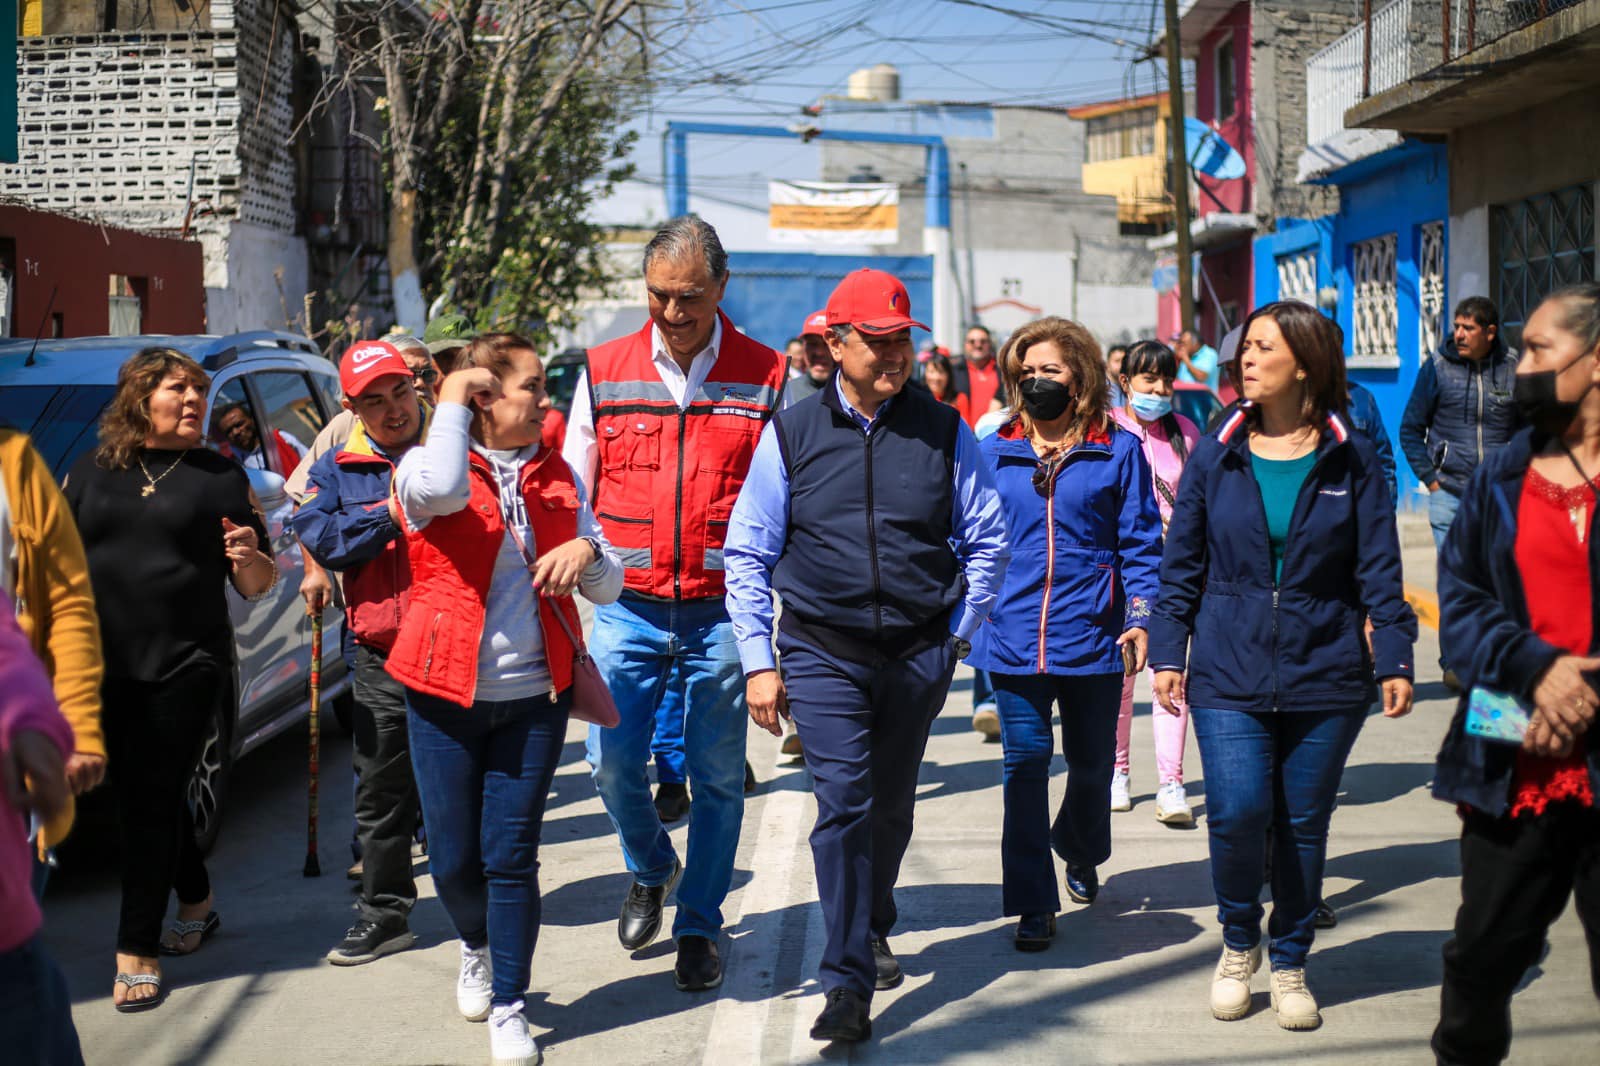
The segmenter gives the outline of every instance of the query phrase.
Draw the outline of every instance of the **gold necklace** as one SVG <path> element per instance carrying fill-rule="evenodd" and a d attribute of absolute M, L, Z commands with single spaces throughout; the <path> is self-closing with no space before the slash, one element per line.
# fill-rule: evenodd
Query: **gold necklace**
<path fill-rule="evenodd" d="M 147 483 L 140 491 L 141 497 L 149 497 L 155 493 L 157 483 L 173 471 L 182 461 L 184 455 L 180 454 L 160 475 L 152 478 L 144 462 L 142 455 L 136 457 Z"/>

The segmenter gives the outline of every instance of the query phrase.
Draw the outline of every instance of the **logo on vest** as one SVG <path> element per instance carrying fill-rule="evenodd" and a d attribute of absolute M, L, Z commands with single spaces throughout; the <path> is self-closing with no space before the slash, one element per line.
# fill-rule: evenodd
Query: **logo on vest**
<path fill-rule="evenodd" d="M 722 385 L 722 398 L 751 402 L 757 402 L 760 393 L 754 387 L 734 384 L 734 385 Z"/>

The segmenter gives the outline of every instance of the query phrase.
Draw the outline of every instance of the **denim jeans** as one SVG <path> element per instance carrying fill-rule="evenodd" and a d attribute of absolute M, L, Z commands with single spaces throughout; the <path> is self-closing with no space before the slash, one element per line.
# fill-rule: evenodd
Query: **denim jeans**
<path fill-rule="evenodd" d="M 657 707 L 652 740 L 650 746 L 658 783 L 685 784 L 687 780 L 686 761 L 684 742 L 685 714 L 679 691 L 669 687 Z"/>
<path fill-rule="evenodd" d="M 1441 550 L 1446 535 L 1459 509 L 1461 497 L 1441 488 L 1428 494 L 1428 515 L 1437 550 Z"/>
<path fill-rule="evenodd" d="M 972 698 L 974 713 L 985 704 L 994 705 L 995 699 L 992 676 L 987 670 L 974 669 L 972 692 Z"/>
<path fill-rule="evenodd" d="M 1329 823 L 1346 759 L 1365 720 L 1366 706 L 1335 712 L 1250 712 L 1197 707 L 1190 709 L 1204 769 L 1211 872 L 1225 944 L 1238 951 L 1250 950 L 1260 942 L 1263 907 L 1260 901 L 1269 826 L 1274 846 L 1271 879 L 1273 910 L 1268 929 L 1272 965 L 1279 968 L 1303 968 L 1314 938 L 1315 910 L 1321 895 Z"/>
<path fill-rule="evenodd" d="M 22 944 L 0 954 L 0 1037 L 4 1040 L 6 1062 L 18 1066 L 82 1066 L 83 1060 L 71 1013 L 72 1000 L 64 977 L 36 935 Z"/>
<path fill-rule="evenodd" d="M 673 602 L 648 601 L 625 593 L 616 603 L 597 607 L 589 649 L 610 686 L 621 722 L 612 729 L 591 728 L 587 748 L 595 783 L 620 840 L 626 866 L 640 885 L 659 886 L 670 880 L 678 856 L 653 804 L 646 767 L 658 706 L 670 697 L 683 707 L 686 766 L 693 793 L 684 870 L 676 891 L 677 909 L 672 934 L 717 938 L 722 926 L 721 906 L 729 890 L 744 807 L 743 779 L 746 744 L 745 681 L 731 624 L 722 598 Z"/>
<path fill-rule="evenodd" d="M 1052 847 L 1064 862 L 1076 866 L 1098 866 L 1111 856 L 1110 795 L 1122 677 L 1121 673 L 1086 675 L 1011 675 L 993 674 L 1003 749 L 1003 823 L 1002 844 L 1003 912 L 1007 916 L 1058 912 L 1061 903 L 1051 856 Z M 1068 771 L 1065 795 L 1052 824 L 1048 807 L 1049 772 L 1056 746 L 1050 720 L 1058 705 L 1061 722 L 1061 741 Z"/>
<path fill-rule="evenodd" d="M 541 918 L 538 850 L 548 793 L 560 759 L 570 708 L 570 689 L 553 702 L 548 695 L 503 702 L 479 701 L 469 708 L 413 691 L 407 690 L 411 758 L 428 832 L 430 867 L 436 891 L 460 939 L 472 949 L 489 945 L 493 974 L 492 1003 L 506 1005 L 525 996 Z"/>

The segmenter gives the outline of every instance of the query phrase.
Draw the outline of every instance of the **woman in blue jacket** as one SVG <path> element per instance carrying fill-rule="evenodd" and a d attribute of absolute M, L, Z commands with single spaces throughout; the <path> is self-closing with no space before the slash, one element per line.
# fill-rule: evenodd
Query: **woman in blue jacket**
<path fill-rule="evenodd" d="M 1381 681 L 1384 715 L 1398 717 L 1410 711 L 1416 619 L 1404 598 L 1398 536 L 1383 472 L 1370 443 L 1345 421 L 1346 382 L 1336 326 L 1306 304 L 1280 301 L 1255 310 L 1246 322 L 1239 356 L 1245 404 L 1199 445 L 1190 459 L 1168 530 L 1160 593 L 1150 628 L 1157 700 L 1169 709 L 1186 696 L 1204 764 L 1212 877 L 1225 943 L 1210 992 L 1213 1015 L 1222 1021 L 1242 1018 L 1250 1008 L 1249 976 L 1259 967 L 1265 851 L 1269 826 L 1277 845 L 1272 871 L 1271 998 L 1281 1027 L 1315 1029 L 1321 1018 L 1304 974 L 1320 894 L 1329 820 L 1343 767 Z M 1366 619 L 1372 623 L 1370 643 L 1362 636 Z"/>
<path fill-rule="evenodd" d="M 1144 668 L 1147 620 L 1156 589 L 1162 531 L 1149 467 L 1137 438 L 1116 426 L 1108 417 L 1105 372 L 1095 339 L 1078 323 L 1052 317 L 1026 325 L 1012 335 L 1001 358 L 1002 375 L 1016 386 L 1008 424 L 979 445 L 993 466 L 1006 517 L 1013 556 L 996 606 L 975 637 L 968 662 L 992 674 L 1004 752 L 1003 913 L 1020 916 L 1015 942 L 1020 951 L 1047 948 L 1054 934 L 1059 897 L 1050 856 L 1052 846 L 1065 862 L 1068 893 L 1077 903 L 1090 904 L 1100 888 L 1096 868 L 1110 856 L 1110 791 L 1124 662 L 1121 646 L 1131 646 L 1132 673 Z M 1048 776 L 1054 749 L 1050 718 L 1059 707 L 1068 778 L 1063 804 L 1051 824 L 1048 808 Z"/>

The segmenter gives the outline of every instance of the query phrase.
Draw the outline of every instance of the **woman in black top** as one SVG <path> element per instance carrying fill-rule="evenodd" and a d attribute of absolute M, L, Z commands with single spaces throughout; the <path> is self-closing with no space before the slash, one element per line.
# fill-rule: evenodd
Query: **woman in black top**
<path fill-rule="evenodd" d="M 196 847 L 185 793 L 214 708 L 231 690 L 233 646 L 224 582 L 246 597 L 261 597 L 277 580 L 273 560 L 261 550 L 267 538 L 242 468 L 200 445 L 209 379 L 197 362 L 170 348 L 144 348 L 121 367 L 116 393 L 101 420 L 99 448 L 75 464 L 64 489 L 84 542 L 99 615 L 105 665 L 103 721 L 123 847 L 122 895 L 114 999 L 119 1011 L 146 1010 L 162 1000 L 158 955 L 192 952 L 217 925 L 206 869 Z M 160 925 L 174 886 L 179 897 L 179 920 L 166 942 L 160 939 Z"/>

